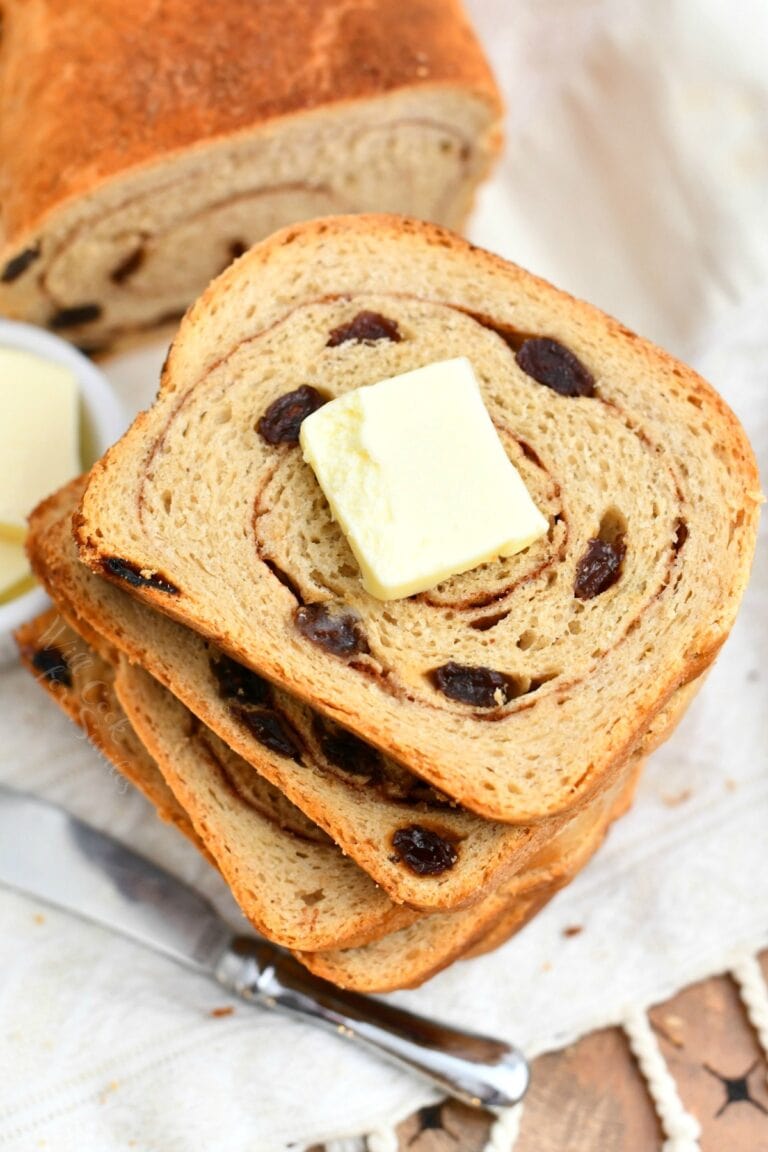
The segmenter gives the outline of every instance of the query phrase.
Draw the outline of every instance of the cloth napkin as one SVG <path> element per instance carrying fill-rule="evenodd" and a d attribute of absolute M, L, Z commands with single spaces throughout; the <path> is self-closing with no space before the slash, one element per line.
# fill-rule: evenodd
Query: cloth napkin
<path fill-rule="evenodd" d="M 740 415 L 763 464 L 768 463 L 768 97 L 762 46 L 768 41 L 768 7 L 756 0 L 649 0 L 637 5 L 618 0 L 471 0 L 470 9 L 491 54 L 509 106 L 506 155 L 479 201 L 471 236 L 599 305 L 696 364 Z M 0 892 L 0 1150 L 55 1148 L 57 1152 L 191 1152 L 205 1146 L 227 1152 L 269 1152 L 388 1125 L 434 1098 L 428 1088 L 338 1039 L 229 1000 L 215 986 L 136 946 L 8 891 Z M 409 1008 L 516 1041 L 533 1056 L 664 998 L 693 980 L 724 969 L 734 957 L 768 946 L 768 550 L 763 532 L 749 592 L 731 639 L 679 731 L 649 763 L 632 812 L 615 827 L 595 861 L 516 938 L 495 954 L 454 967 L 417 991 L 392 997 Z M 133 845 L 205 892 L 236 927 L 243 922 L 217 875 L 99 758 L 18 667 L 0 670 L 0 781 L 44 795 Z M 165 348 L 123 355 L 108 368 L 131 411 L 151 400 Z"/>

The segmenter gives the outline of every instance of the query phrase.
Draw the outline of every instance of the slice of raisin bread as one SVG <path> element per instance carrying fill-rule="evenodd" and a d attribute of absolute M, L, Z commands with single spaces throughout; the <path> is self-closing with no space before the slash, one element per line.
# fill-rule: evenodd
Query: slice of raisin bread
<path fill-rule="evenodd" d="M 209 860 L 213 862 L 155 763 L 135 733 L 121 707 L 114 690 L 114 667 L 65 623 L 56 609 L 52 608 L 19 628 L 15 635 L 22 663 L 67 715 L 84 730 L 89 739 L 111 764 L 153 804 L 160 817 L 180 829 Z"/>
<path fill-rule="evenodd" d="M 92 569 L 205 635 L 234 657 L 299 696 L 459 802 L 492 819 L 524 824 L 579 805 L 625 760 L 674 691 L 707 668 L 728 634 L 748 576 L 760 501 L 755 459 L 736 418 L 703 379 L 603 314 L 438 227 L 382 216 L 322 220 L 284 230 L 257 247 L 213 283 L 186 316 L 169 355 L 158 400 L 94 469 L 75 522 L 82 556 Z M 296 442 L 300 418 L 324 399 L 429 362 L 468 355 L 502 442 L 550 524 L 548 535 L 514 557 L 484 565 L 417 596 L 383 604 L 364 592 L 356 563 Z"/>
<path fill-rule="evenodd" d="M 461 808 L 397 765 L 276 686 L 272 687 L 195 632 L 148 608 L 80 563 L 71 530 L 71 517 L 83 487 L 82 480 L 74 481 L 37 507 L 30 520 L 27 544 L 33 569 L 72 626 L 119 650 L 149 671 L 225 742 L 315 821 L 396 901 L 432 912 L 473 902 L 507 875 L 520 870 L 531 853 L 551 836 L 562 821 L 552 821 L 527 829 L 491 822 Z"/>
<path fill-rule="evenodd" d="M 120 660 L 114 684 L 121 706 L 217 865 L 246 916 L 257 929 L 279 945 L 302 949 L 301 938 L 317 937 L 319 949 L 337 948 L 341 938 L 356 939 L 363 945 L 419 918 L 417 912 L 394 904 L 356 865 L 342 854 L 325 833 L 190 713 L 183 705 L 144 670 Z"/>
<path fill-rule="evenodd" d="M 498 947 L 524 926 L 549 900 L 577 874 L 601 844 L 613 820 L 622 815 L 630 805 L 642 764 L 638 762 L 627 767 L 598 805 L 584 812 L 572 828 L 563 831 L 541 852 L 532 859 L 525 871 L 487 895 L 473 908 L 429 916 L 362 948 L 331 951 L 309 955 L 296 953 L 298 959 L 318 975 L 343 987 L 363 992 L 383 992 L 416 987 L 458 959 L 468 959 Z"/>
<path fill-rule="evenodd" d="M 254 242 L 292 221 L 341 212 L 399 211 L 459 227 L 500 143 L 500 99 L 489 68 L 458 0 L 409 0 L 402 6 L 383 0 L 316 0 L 311 4 L 219 0 L 214 21 L 200 0 L 127 7 L 118 0 L 71 0 L 67 3 L 4 4 L 0 137 L 0 312 L 49 326 L 91 348 L 126 330 L 150 326 L 185 308 L 215 274 Z"/>
<path fill-rule="evenodd" d="M 148 797 L 163 819 L 173 822 L 224 875 L 242 909 L 257 929 L 287 947 L 337 947 L 341 938 L 360 946 L 418 918 L 414 911 L 396 906 L 306 818 L 278 792 L 243 764 L 164 690 L 150 681 L 143 694 L 153 702 L 152 747 L 148 749 L 117 695 L 119 674 L 52 610 L 17 632 L 21 660 L 113 765 Z M 203 793 L 195 796 L 188 784 L 195 819 L 177 797 L 176 782 L 180 767 L 188 782 L 196 782 Z M 165 748 L 174 748 L 175 761 L 169 774 Z"/>

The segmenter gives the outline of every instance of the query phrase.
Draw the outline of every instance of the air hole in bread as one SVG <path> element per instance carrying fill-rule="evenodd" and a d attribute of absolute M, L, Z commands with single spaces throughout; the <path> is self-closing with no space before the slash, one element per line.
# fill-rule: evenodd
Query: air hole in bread
<path fill-rule="evenodd" d="M 626 518 L 622 512 L 615 506 L 611 506 L 602 514 L 596 539 L 615 545 L 626 536 L 628 526 Z"/>
<path fill-rule="evenodd" d="M 537 633 L 531 629 L 527 629 L 522 632 L 517 641 L 517 646 L 521 651 L 525 651 L 531 648 L 534 644 L 537 638 Z"/>
<path fill-rule="evenodd" d="M 321 888 L 309 893 L 300 893 L 299 896 L 300 900 L 308 907 L 314 907 L 325 899 L 325 895 L 324 890 Z"/>

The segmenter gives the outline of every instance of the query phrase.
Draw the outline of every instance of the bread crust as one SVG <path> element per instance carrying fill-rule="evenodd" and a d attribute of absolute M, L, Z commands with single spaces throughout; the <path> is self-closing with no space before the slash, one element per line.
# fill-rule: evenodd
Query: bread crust
<path fill-rule="evenodd" d="M 458 0 L 413 0 L 397 5 L 384 0 L 283 0 L 224 0 L 211 18 L 210 6 L 198 0 L 171 0 L 149 5 L 140 0 L 6 0 L 0 74 L 0 198 L 4 244 L 11 256 L 58 206 L 96 190 L 103 184 L 166 157 L 289 118 L 406 89 L 449 88 L 463 90 L 487 106 L 493 119 L 500 117 L 500 100 L 488 64 Z"/>

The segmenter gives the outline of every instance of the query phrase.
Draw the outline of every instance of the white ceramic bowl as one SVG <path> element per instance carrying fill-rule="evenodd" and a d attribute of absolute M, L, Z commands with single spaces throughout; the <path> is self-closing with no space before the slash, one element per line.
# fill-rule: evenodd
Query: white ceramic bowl
<path fill-rule="evenodd" d="M 23 349 L 69 368 L 76 375 L 80 390 L 81 455 L 84 469 L 90 467 L 125 430 L 127 419 L 120 403 L 103 373 L 86 357 L 70 344 L 50 333 L 31 325 L 0 319 L 0 346 Z M 42 588 L 36 587 L 0 606 L 0 663 L 5 663 L 15 656 L 16 651 L 12 633 L 15 629 L 44 610 L 50 602 Z"/>

